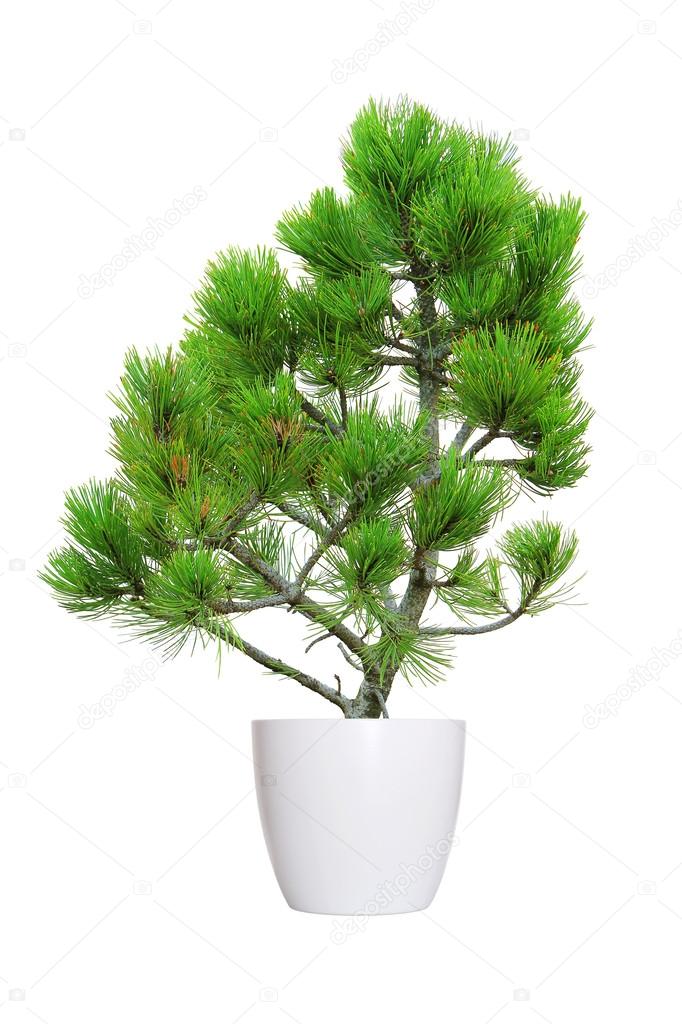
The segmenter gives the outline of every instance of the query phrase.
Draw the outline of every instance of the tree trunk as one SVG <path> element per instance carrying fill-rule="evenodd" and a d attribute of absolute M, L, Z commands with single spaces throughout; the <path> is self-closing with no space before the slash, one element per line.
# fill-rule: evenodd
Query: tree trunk
<path fill-rule="evenodd" d="M 372 670 L 365 673 L 362 683 L 355 698 L 351 700 L 344 711 L 345 717 L 351 719 L 364 718 L 379 719 L 384 712 L 386 699 L 390 692 L 391 686 L 397 672 L 397 667 L 386 671 L 381 679 L 377 670 Z"/>
<path fill-rule="evenodd" d="M 432 371 L 440 369 L 440 361 L 432 356 L 439 339 L 438 335 L 436 303 L 428 281 L 430 270 L 412 255 L 411 273 L 416 282 L 417 304 L 421 322 L 421 333 L 417 340 L 420 353 L 417 368 L 419 383 L 419 411 L 427 414 L 425 430 L 429 445 L 427 464 L 419 482 L 419 486 L 427 485 L 437 474 L 440 449 L 438 410 L 440 386 Z M 437 571 L 438 552 L 416 551 L 407 587 L 398 611 L 407 626 L 416 630 L 426 607 Z M 344 712 L 346 718 L 379 718 L 385 712 L 385 701 L 388 699 L 399 665 L 380 674 L 377 668 L 366 671 L 356 697 L 350 701 Z M 409 218 L 406 214 L 403 219 L 403 231 L 405 238 L 409 238 Z"/>

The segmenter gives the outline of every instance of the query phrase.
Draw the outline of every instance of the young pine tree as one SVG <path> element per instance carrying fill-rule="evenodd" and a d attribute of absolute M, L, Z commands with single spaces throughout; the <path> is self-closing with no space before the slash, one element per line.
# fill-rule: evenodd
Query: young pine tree
<path fill-rule="evenodd" d="M 578 395 L 576 354 L 589 331 L 569 290 L 580 264 L 574 252 L 585 215 L 571 195 L 552 203 L 538 194 L 523 176 L 511 144 L 443 121 L 419 104 L 401 100 L 393 104 L 371 102 L 358 114 L 341 149 L 347 197 L 325 187 L 281 218 L 276 238 L 301 261 L 303 275 L 290 282 L 273 251 L 228 249 L 209 264 L 178 352 L 128 353 L 112 423 L 116 476 L 68 492 L 64 522 L 69 543 L 52 554 L 43 576 L 65 608 L 84 616 L 111 616 L 175 654 L 189 638 L 223 641 L 275 674 L 293 679 L 337 705 L 348 718 L 379 717 L 399 671 L 406 680 L 435 680 L 444 672 L 455 636 L 489 632 L 550 607 L 570 593 L 563 580 L 577 553 L 574 534 L 543 518 L 515 525 L 486 553 L 478 544 L 521 491 L 543 496 L 574 485 L 585 472 L 587 407 Z M 294 612 L 310 626 L 310 645 L 324 640 L 342 650 L 347 693 L 332 669 L 320 680 L 241 636 L 241 617 L 267 608 Z"/>

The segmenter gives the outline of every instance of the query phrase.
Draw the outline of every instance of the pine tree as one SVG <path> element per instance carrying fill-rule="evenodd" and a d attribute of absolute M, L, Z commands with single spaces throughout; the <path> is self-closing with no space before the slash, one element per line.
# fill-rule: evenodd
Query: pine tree
<path fill-rule="evenodd" d="M 394 678 L 434 682 L 445 672 L 455 636 L 489 632 L 548 608 L 572 593 L 564 578 L 576 555 L 575 535 L 545 518 L 513 525 L 489 551 L 479 543 L 520 493 L 544 496 L 575 484 L 586 471 L 588 408 L 576 392 L 580 371 L 575 357 L 589 330 L 570 291 L 580 263 L 574 252 L 584 218 L 579 201 L 568 195 L 554 203 L 535 192 L 521 172 L 511 143 L 442 121 L 423 106 L 402 98 L 393 104 L 371 102 L 358 114 L 341 149 L 347 196 L 326 187 L 282 217 L 276 239 L 299 259 L 303 273 L 292 283 L 270 249 L 228 249 L 209 263 L 178 351 L 127 354 L 112 424 L 116 476 L 68 492 L 64 522 L 69 543 L 51 555 L 43 576 L 65 609 L 87 617 L 110 616 L 174 654 L 190 639 L 232 647 L 279 676 L 293 679 L 331 701 L 350 719 L 384 714 Z M 311 632 L 308 645 L 335 640 L 358 682 L 346 695 L 337 674 L 321 681 L 240 636 L 241 616 L 279 607 L 304 617 Z"/>

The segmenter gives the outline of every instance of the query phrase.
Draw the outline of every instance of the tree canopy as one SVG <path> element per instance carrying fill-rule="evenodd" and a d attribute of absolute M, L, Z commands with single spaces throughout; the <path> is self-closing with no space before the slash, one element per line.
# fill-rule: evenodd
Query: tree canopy
<path fill-rule="evenodd" d="M 490 632 L 571 596 L 567 575 L 576 555 L 575 534 L 544 518 L 514 524 L 491 548 L 482 548 L 484 538 L 523 491 L 542 498 L 576 484 L 585 472 L 590 411 L 579 394 L 579 351 L 590 329 L 570 291 L 580 266 L 575 250 L 585 216 L 576 197 L 547 200 L 523 176 L 513 144 L 440 119 L 427 108 L 404 98 L 392 103 L 370 102 L 356 117 L 341 148 L 346 194 L 325 187 L 282 216 L 275 233 L 280 246 L 297 257 L 301 274 L 288 276 L 273 249 L 227 249 L 209 262 L 177 349 L 128 354 L 115 402 L 111 450 L 117 469 L 105 483 L 92 481 L 66 494 L 66 544 L 51 554 L 43 576 L 65 608 L 82 616 L 110 616 L 174 655 L 189 641 L 228 645 L 280 676 L 292 678 L 336 704 L 347 717 L 377 717 L 384 710 L 395 677 L 434 682 L 445 672 L 456 636 Z M 348 695 L 335 675 L 322 681 L 255 646 L 241 634 L 242 616 L 277 606 L 303 616 L 311 630 L 308 644 L 335 640 L 358 683 Z"/>

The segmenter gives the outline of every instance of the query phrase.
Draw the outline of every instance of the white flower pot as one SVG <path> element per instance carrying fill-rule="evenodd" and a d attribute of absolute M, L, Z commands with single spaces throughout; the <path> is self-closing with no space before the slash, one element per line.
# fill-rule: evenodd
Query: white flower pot
<path fill-rule="evenodd" d="M 375 720 L 254 720 L 253 742 L 257 792 L 262 825 L 272 865 L 284 897 L 294 910 L 337 915 L 395 914 L 424 909 L 431 903 L 442 877 L 454 832 L 460 794 L 466 723 L 452 720 Z"/>

